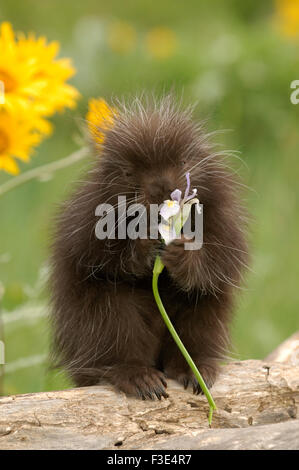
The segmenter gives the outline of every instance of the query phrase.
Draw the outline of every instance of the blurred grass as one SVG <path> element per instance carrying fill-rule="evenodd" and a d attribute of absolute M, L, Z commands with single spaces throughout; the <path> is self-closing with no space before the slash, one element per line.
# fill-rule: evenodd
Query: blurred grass
<path fill-rule="evenodd" d="M 236 0 L 204 2 L 189 0 L 188 4 L 175 0 L 165 0 L 157 4 L 149 1 L 87 0 L 80 2 L 45 0 L 41 3 L 36 0 L 2 0 L 0 7 L 0 21 L 10 20 L 16 30 L 31 31 L 61 42 L 62 54 L 73 58 L 78 72 L 72 82 L 83 95 L 76 111 L 54 117 L 55 134 L 40 146 L 30 164 L 22 167 L 22 171 L 63 157 L 77 148 L 76 137 L 80 132 L 89 96 L 103 96 L 109 101 L 111 97 L 138 93 L 144 90 L 159 94 L 172 89 L 187 103 L 197 102 L 196 115 L 208 119 L 208 129 L 234 129 L 216 137 L 225 147 L 240 151 L 246 165 L 240 169 L 246 183 L 252 190 L 245 195 L 253 216 L 251 240 L 253 257 L 252 272 L 248 275 L 247 290 L 241 293 L 233 329 L 233 336 L 236 353 L 241 358 L 262 358 L 298 328 L 299 220 L 297 214 L 298 202 L 298 139 L 299 107 L 290 103 L 290 82 L 298 77 L 298 41 L 282 37 L 275 28 L 273 17 L 275 2 L 268 0 L 262 2 L 248 0 L 241 2 Z M 47 183 L 33 181 L 3 196 L 0 201 L 1 220 L 0 255 L 6 255 L 6 262 L 0 264 L 0 279 L 6 288 L 2 308 L 12 311 L 31 299 L 30 288 L 36 283 L 40 268 L 47 261 L 51 218 L 57 205 L 69 193 L 71 182 L 77 179 L 86 163 L 79 163 L 58 173 Z M 23 357 L 46 354 L 48 347 L 48 330 L 46 320 L 41 320 L 27 324 L 20 322 L 7 327 L 5 332 L 6 360 L 9 364 Z M 67 386 L 65 378 L 47 370 L 46 363 L 18 370 L 5 375 L 5 393 L 40 391 Z M 176 42 L 168 57 L 160 58 L 153 48 L 148 49 L 148 34 L 161 27 L 167 33 L 157 37 L 154 43 L 164 42 L 170 30 Z M 47 303 L 47 293 L 36 293 L 38 300 Z M 0 173 L 0 184 L 10 178 Z M 130 38 L 122 37 L 126 30 Z M 118 48 L 117 41 L 126 45 Z"/>

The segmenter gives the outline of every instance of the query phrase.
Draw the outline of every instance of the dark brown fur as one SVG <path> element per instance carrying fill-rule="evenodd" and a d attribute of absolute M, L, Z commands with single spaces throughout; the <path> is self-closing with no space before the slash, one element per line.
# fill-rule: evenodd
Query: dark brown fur
<path fill-rule="evenodd" d="M 52 321 L 54 334 L 54 352 L 55 362 L 66 369 L 77 386 L 97 384 L 105 379 L 124 392 L 146 398 L 166 396 L 166 377 L 176 379 L 186 387 L 191 383 L 194 393 L 200 393 L 200 387 L 165 326 L 153 298 L 151 283 L 153 263 L 162 243 L 156 240 L 97 240 L 94 231 L 96 222 L 95 209 L 99 203 L 115 204 L 119 194 L 146 204 L 161 203 L 176 188 L 185 190 L 185 172 L 191 170 L 191 188 L 198 188 L 198 196 L 204 207 L 204 245 L 199 251 L 186 251 L 183 247 L 184 240 L 173 242 L 162 250 L 162 259 L 166 267 L 159 279 L 161 297 L 179 335 L 209 386 L 215 381 L 219 361 L 225 356 L 229 342 L 228 329 L 232 311 L 233 295 L 241 280 L 241 275 L 247 259 L 247 247 L 244 236 L 245 222 L 244 211 L 240 203 L 239 185 L 234 173 L 226 166 L 224 153 L 213 150 L 200 126 L 193 124 L 190 111 L 178 111 L 169 97 L 159 103 L 143 105 L 137 100 L 129 108 L 119 105 L 114 128 L 106 132 L 105 142 L 84 182 L 64 205 L 59 217 L 53 248 L 51 286 L 53 305 Z"/>

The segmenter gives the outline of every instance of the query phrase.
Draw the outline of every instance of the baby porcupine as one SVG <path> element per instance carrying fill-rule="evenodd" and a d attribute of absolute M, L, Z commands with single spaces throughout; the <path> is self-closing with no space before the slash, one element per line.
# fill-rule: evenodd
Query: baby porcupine
<path fill-rule="evenodd" d="M 113 126 L 105 130 L 105 142 L 96 152 L 92 170 L 87 173 L 86 180 L 63 205 L 58 217 L 53 247 L 51 280 L 53 341 L 54 364 L 64 368 L 77 386 L 86 386 L 108 381 L 124 392 L 144 398 L 166 397 L 166 378 L 175 379 L 186 387 L 191 383 L 194 393 L 201 393 L 199 385 L 165 325 L 155 303 L 151 287 L 152 271 L 155 258 L 159 251 L 166 267 L 159 279 L 160 294 L 166 309 L 179 335 L 209 387 L 215 382 L 219 361 L 225 356 L 229 342 L 229 327 L 232 311 L 234 292 L 240 284 L 243 269 L 247 261 L 246 227 L 237 178 L 225 163 L 223 153 L 214 150 L 201 127 L 192 121 L 190 110 L 180 110 L 170 97 L 157 102 L 135 100 L 131 106 L 118 104 Z M 96 217 L 95 210 L 100 203 L 117 204 L 119 195 L 126 195 L 127 203 L 140 202 L 148 206 L 152 203 L 161 204 L 176 187 L 184 192 L 186 184 L 185 173 L 190 171 L 192 187 L 198 189 L 198 196 L 204 208 L 203 246 L 200 250 L 190 251 L 184 249 L 185 238 L 177 240 L 161 248 L 161 240 L 145 239 L 99 240 L 95 234 Z"/>

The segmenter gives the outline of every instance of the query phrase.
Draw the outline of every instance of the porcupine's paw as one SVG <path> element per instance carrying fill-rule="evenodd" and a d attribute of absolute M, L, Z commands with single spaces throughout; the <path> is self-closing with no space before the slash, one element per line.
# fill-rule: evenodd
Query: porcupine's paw
<path fill-rule="evenodd" d="M 144 399 L 152 399 L 158 398 L 160 401 L 162 397 L 168 398 L 168 394 L 166 392 L 167 385 L 165 375 L 156 369 L 147 366 L 133 365 L 125 365 L 117 370 L 115 376 L 112 381 L 117 388 L 130 396 L 134 396 Z"/>
<path fill-rule="evenodd" d="M 202 394 L 203 392 L 198 382 L 188 364 L 186 362 L 186 367 L 182 368 L 182 367 L 179 368 L 174 366 L 166 368 L 165 371 L 166 377 L 173 379 L 179 382 L 186 390 L 190 384 L 192 388 L 194 394 Z M 203 378 L 206 385 L 210 390 L 215 381 L 217 376 L 218 370 L 217 366 L 213 363 L 214 364 L 204 363 L 206 364 L 197 364 L 198 369 Z"/>
<path fill-rule="evenodd" d="M 180 239 L 173 240 L 169 245 L 165 246 L 161 254 L 162 262 L 170 272 L 176 272 L 178 268 L 178 263 L 181 263 L 184 258 L 185 244 L 191 241 L 182 236 Z"/>

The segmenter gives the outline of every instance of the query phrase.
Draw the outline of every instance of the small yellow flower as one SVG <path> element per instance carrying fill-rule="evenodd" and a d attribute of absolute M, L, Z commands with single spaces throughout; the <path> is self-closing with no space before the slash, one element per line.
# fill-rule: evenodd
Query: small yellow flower
<path fill-rule="evenodd" d="M 68 59 L 56 59 L 60 45 L 56 42 L 47 43 L 44 37 L 37 38 L 32 34 L 27 37 L 20 33 L 16 38 L 10 22 L 1 23 L 0 32 L 0 80 L 4 85 L 4 102 L 3 106 L 11 112 L 17 112 L 21 109 L 30 109 L 31 115 L 36 115 L 36 127 L 41 132 L 50 133 L 50 126 L 40 116 L 50 116 L 57 111 L 60 111 L 67 107 L 71 108 L 75 106 L 79 94 L 77 90 L 65 82 L 76 72 Z"/>
<path fill-rule="evenodd" d="M 165 59 L 173 56 L 177 47 L 177 39 L 175 33 L 171 29 L 164 27 L 158 27 L 153 29 L 147 34 L 146 41 L 146 46 L 149 52 L 154 58 L 159 59 Z"/>
<path fill-rule="evenodd" d="M 136 32 L 134 28 L 129 24 L 121 21 L 116 21 L 118 22 L 114 22 L 109 26 L 107 40 L 108 44 L 112 51 L 121 54 L 125 54 L 130 52 L 133 48 L 136 43 Z"/>
<path fill-rule="evenodd" d="M 290 38 L 299 37 L 299 0 L 276 0 L 276 10 L 275 17 L 278 27 L 282 34 Z"/>
<path fill-rule="evenodd" d="M 89 100 L 89 109 L 86 118 L 88 125 L 89 130 L 92 136 L 97 144 L 103 144 L 105 136 L 103 131 L 108 130 L 114 125 L 114 120 L 117 113 L 116 109 L 109 106 L 105 100 L 101 98 L 97 99 L 93 98 Z"/>
<path fill-rule="evenodd" d="M 17 116 L 16 114 L 11 114 L 2 110 L 0 113 L 0 170 L 4 170 L 9 173 L 14 175 L 20 172 L 17 164 L 15 158 L 19 159 L 25 162 L 29 161 L 29 157 L 32 151 L 33 147 L 39 144 L 41 139 L 41 135 L 35 131 L 33 129 L 28 118 L 27 114 L 22 116 L 21 113 Z"/>

